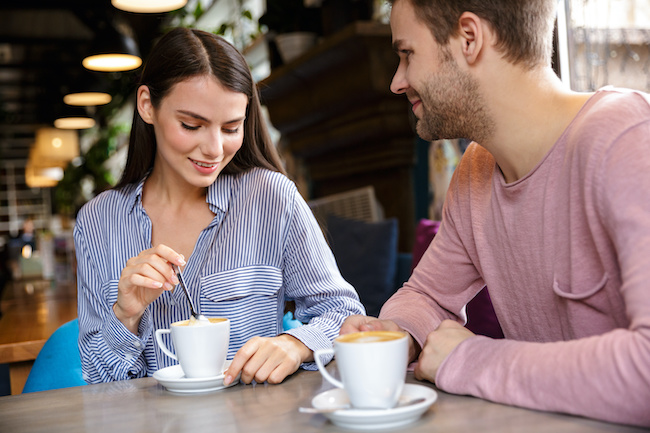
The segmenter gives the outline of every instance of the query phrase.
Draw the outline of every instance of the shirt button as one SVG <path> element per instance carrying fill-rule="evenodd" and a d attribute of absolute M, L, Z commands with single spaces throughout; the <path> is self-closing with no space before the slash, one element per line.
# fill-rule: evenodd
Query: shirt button
<path fill-rule="evenodd" d="M 136 348 L 140 349 L 142 347 L 142 343 L 140 341 L 136 341 L 134 345 Z"/>

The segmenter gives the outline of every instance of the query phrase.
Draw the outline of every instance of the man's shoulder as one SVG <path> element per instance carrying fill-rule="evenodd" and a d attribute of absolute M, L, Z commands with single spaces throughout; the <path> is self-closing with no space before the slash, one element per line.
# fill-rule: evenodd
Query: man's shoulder
<path fill-rule="evenodd" d="M 608 86 L 598 90 L 593 96 L 592 100 L 585 105 L 585 109 L 577 116 L 593 122 L 598 122 L 605 121 L 605 124 L 610 125 L 620 124 L 627 125 L 650 120 L 650 94 L 636 90 Z"/>
<path fill-rule="evenodd" d="M 589 149 L 593 150 L 598 149 L 605 151 L 613 144 L 617 142 L 624 133 L 644 125 L 650 128 L 650 94 L 634 90 L 618 88 L 608 86 L 597 91 L 584 106 L 575 118 L 568 129 L 566 138 L 569 144 L 569 149 L 575 148 L 572 144 L 577 144 L 581 150 Z"/>
<path fill-rule="evenodd" d="M 477 177 L 491 177 L 494 171 L 495 165 L 495 161 L 493 156 L 489 151 L 479 144 L 473 141 L 467 148 L 462 156 L 457 169 L 461 173 L 465 173 L 473 179 Z"/>

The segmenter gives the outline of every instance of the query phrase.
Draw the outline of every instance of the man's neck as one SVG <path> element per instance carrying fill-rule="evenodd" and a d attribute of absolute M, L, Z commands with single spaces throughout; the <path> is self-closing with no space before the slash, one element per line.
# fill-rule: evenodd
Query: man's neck
<path fill-rule="evenodd" d="M 550 68 L 539 68 L 531 71 L 523 70 L 519 67 L 508 64 L 506 66 L 493 71 L 495 75 L 487 74 L 481 80 L 482 86 L 489 109 L 496 126 L 494 133 L 486 143 L 479 143 L 490 151 L 502 172 L 507 183 L 514 182 L 529 173 L 544 157 L 551 149 L 591 95 L 573 92 L 565 87 Z"/>

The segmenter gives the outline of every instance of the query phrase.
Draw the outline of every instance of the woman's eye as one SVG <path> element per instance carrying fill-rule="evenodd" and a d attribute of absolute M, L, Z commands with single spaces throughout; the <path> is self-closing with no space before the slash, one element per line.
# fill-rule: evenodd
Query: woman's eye
<path fill-rule="evenodd" d="M 239 130 L 239 128 L 232 129 L 224 128 L 224 132 L 231 134 L 236 134 Z"/>
<path fill-rule="evenodd" d="M 188 130 L 192 130 L 193 131 L 198 129 L 200 127 L 198 126 L 192 126 L 187 124 L 183 122 L 181 122 L 182 127 Z"/>

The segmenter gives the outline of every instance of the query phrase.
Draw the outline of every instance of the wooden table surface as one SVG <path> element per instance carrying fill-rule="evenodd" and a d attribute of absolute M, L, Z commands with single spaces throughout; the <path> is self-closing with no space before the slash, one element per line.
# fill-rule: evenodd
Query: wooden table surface
<path fill-rule="evenodd" d="M 205 394 L 179 395 L 168 392 L 153 378 L 148 378 L 10 396 L 0 397 L 0 432 L 20 433 L 25 432 L 118 432 L 122 433 L 173 432 L 199 433 L 203 432 L 238 433 L 256 432 L 273 433 L 300 433 L 345 431 L 332 424 L 325 416 L 299 413 L 298 406 L 309 406 L 313 396 L 332 388 L 317 372 L 301 370 L 279 385 L 236 385 L 230 388 Z M 451 395 L 438 391 L 438 400 L 420 419 L 408 425 L 387 431 L 430 432 L 554 432 L 638 432 L 646 430 L 560 414 L 539 412 L 497 404 L 471 397 Z M 410 372 L 407 381 L 434 388 L 430 383 L 416 381 Z M 335 370 L 334 362 L 327 369 Z"/>
<path fill-rule="evenodd" d="M 0 305 L 1 316 L 0 321 L 0 364 L 10 364 L 12 394 L 20 393 L 25 380 L 33 362 L 46 341 L 59 326 L 77 317 L 76 286 L 74 282 L 57 282 L 46 280 L 22 280 L 10 282 L 5 288 Z"/>

